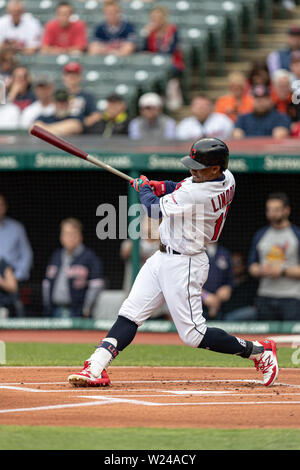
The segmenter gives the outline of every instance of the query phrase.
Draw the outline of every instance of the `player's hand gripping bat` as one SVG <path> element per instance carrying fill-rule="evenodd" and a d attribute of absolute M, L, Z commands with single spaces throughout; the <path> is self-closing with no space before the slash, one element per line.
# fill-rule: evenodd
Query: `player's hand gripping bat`
<path fill-rule="evenodd" d="M 34 136 L 68 153 L 87 161 L 124 179 L 129 182 L 133 180 L 133 178 L 126 174 L 99 160 L 76 146 L 46 130 L 36 124 L 30 128 L 29 133 Z"/>

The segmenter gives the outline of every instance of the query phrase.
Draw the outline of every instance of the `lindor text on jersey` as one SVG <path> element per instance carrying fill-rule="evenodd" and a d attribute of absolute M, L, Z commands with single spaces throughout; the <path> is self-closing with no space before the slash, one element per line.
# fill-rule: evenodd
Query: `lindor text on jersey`
<path fill-rule="evenodd" d="M 225 191 L 211 199 L 211 201 L 214 212 L 216 212 L 221 209 L 222 209 L 227 206 L 232 202 L 234 195 L 235 190 L 235 186 L 233 184 L 229 189 Z"/>

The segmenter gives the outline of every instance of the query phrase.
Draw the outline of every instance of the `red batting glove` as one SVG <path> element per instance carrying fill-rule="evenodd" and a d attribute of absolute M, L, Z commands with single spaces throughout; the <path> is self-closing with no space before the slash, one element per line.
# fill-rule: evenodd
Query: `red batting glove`
<path fill-rule="evenodd" d="M 154 192 L 155 195 L 159 197 L 165 194 L 166 192 L 166 186 L 164 181 L 160 181 L 150 180 L 149 183 Z"/>
<path fill-rule="evenodd" d="M 137 191 L 137 192 L 141 191 L 139 190 L 146 185 L 150 186 L 149 181 L 147 177 L 143 175 L 142 174 L 139 178 L 133 179 L 130 182 L 131 187 Z"/>

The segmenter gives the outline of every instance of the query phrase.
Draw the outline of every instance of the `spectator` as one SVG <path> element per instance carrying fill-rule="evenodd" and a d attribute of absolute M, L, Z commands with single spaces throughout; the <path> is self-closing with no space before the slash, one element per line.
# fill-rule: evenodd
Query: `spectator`
<path fill-rule="evenodd" d="M 292 77 L 291 73 L 284 69 L 279 69 L 273 74 L 272 81 L 271 98 L 275 106 L 276 110 L 282 113 L 289 114 L 290 116 L 290 111 L 292 103 L 292 89 L 291 85 Z"/>
<path fill-rule="evenodd" d="M 181 85 L 181 81 L 182 73 L 185 67 L 179 41 L 178 29 L 176 25 L 168 22 L 168 9 L 163 6 L 155 6 L 150 14 L 150 22 L 144 29 L 144 33 L 146 36 L 143 48 L 146 51 L 153 53 L 166 54 L 172 56 L 172 68 L 170 72 L 171 77 L 167 83 L 166 92 L 166 105 L 169 110 L 174 111 L 178 109 L 183 105 L 183 101 Z"/>
<path fill-rule="evenodd" d="M 14 306 L 16 298 L 18 291 L 18 283 L 14 275 L 12 267 L 6 262 L 4 258 L 0 256 L 0 319 L 5 318 L 10 315 L 10 313 L 14 312 Z"/>
<path fill-rule="evenodd" d="M 265 61 L 263 60 L 258 60 L 253 63 L 251 68 L 248 74 L 248 79 L 249 89 L 253 88 L 257 85 L 262 85 L 266 87 L 270 87 L 271 85 L 271 78 L 269 72 L 268 67 Z"/>
<path fill-rule="evenodd" d="M 130 122 L 128 131 L 130 139 L 138 140 L 139 139 L 151 140 L 162 139 L 175 139 L 176 121 L 163 113 L 163 103 L 161 97 L 155 93 L 150 92 L 141 96 L 139 100 L 139 116 L 135 118 Z"/>
<path fill-rule="evenodd" d="M 24 129 L 29 129 L 33 122 L 37 120 L 41 116 L 46 117 L 51 116 L 55 113 L 54 96 L 54 83 L 49 76 L 45 75 L 41 75 L 34 80 L 34 93 L 37 99 L 37 100 L 24 109 L 21 116 L 21 120 L 20 127 Z"/>
<path fill-rule="evenodd" d="M 254 109 L 252 113 L 239 116 L 232 136 L 237 139 L 252 137 L 272 136 L 274 138 L 283 138 L 288 136 L 291 123 L 290 117 L 285 114 L 280 113 L 276 110 L 270 96 L 270 90 L 263 86 L 256 86 L 252 91 L 254 98 Z"/>
<path fill-rule="evenodd" d="M 268 321 L 281 321 L 285 320 L 294 321 L 300 321 L 300 261 L 299 257 L 300 249 L 300 228 L 292 224 L 289 219 L 291 211 L 289 199 L 285 193 L 274 193 L 269 195 L 266 202 L 266 217 L 269 223 L 267 226 L 259 230 L 254 236 L 249 256 L 249 271 L 252 276 L 259 281 L 259 285 L 257 293 L 256 304 L 258 312 L 258 319 Z"/>
<path fill-rule="evenodd" d="M 98 120 L 91 126 L 85 129 L 85 133 L 91 134 L 95 134 L 100 135 L 106 138 L 119 135 L 128 136 L 128 126 L 129 122 L 128 117 L 126 110 L 127 108 L 127 104 L 121 96 L 113 94 L 115 95 L 110 95 L 107 99 L 107 104 L 105 109 Z"/>
<path fill-rule="evenodd" d="M 238 115 L 248 113 L 253 111 L 253 98 L 251 94 L 247 92 L 247 82 L 246 78 L 244 74 L 240 72 L 234 72 L 228 75 L 228 89 L 229 93 L 225 95 L 218 98 L 215 105 L 215 112 L 224 114 L 228 116 L 233 122 L 236 122 Z"/>
<path fill-rule="evenodd" d="M 13 48 L 9 47 L 3 47 L 0 51 L 0 75 L 1 79 L 5 81 L 5 85 L 8 89 L 11 83 L 13 71 L 17 64 L 14 51 Z"/>
<path fill-rule="evenodd" d="M 60 89 L 55 92 L 54 97 L 54 101 L 55 109 L 53 114 L 47 116 L 43 115 L 40 115 L 35 123 L 36 124 L 53 133 L 58 134 L 63 136 L 68 135 L 81 134 L 83 131 L 83 116 L 75 116 L 71 115 L 70 108 L 70 100 L 69 95 L 66 90 Z"/>
<path fill-rule="evenodd" d="M 199 95 L 194 97 L 191 104 L 191 116 L 183 119 L 177 126 L 176 133 L 176 138 L 183 140 L 195 140 L 204 137 L 213 137 L 225 140 L 230 138 L 234 127 L 232 120 L 224 114 L 213 112 L 213 103 L 208 97 Z"/>
<path fill-rule="evenodd" d="M 184 68 L 183 56 L 180 47 L 177 25 L 168 23 L 168 11 L 166 7 L 160 6 L 155 6 L 150 14 L 150 22 L 144 29 L 144 31 L 147 35 L 145 39 L 144 50 L 155 53 L 168 54 L 172 56 L 173 62 L 173 66 L 176 72 L 181 72 Z"/>
<path fill-rule="evenodd" d="M 82 116 L 84 125 L 87 129 L 100 119 L 101 115 L 97 109 L 95 97 L 82 89 L 82 66 L 77 62 L 71 62 L 63 67 L 63 83 L 70 96 L 70 113 L 74 116 Z"/>
<path fill-rule="evenodd" d="M 103 13 L 105 18 L 104 22 L 97 26 L 94 39 L 89 46 L 89 53 L 92 55 L 99 55 L 114 54 L 120 56 L 127 56 L 133 53 L 136 47 L 136 35 L 134 25 L 122 19 L 122 11 L 120 6 L 117 1 L 111 0 L 103 3 Z"/>
<path fill-rule="evenodd" d="M 20 108 L 16 105 L 8 102 L 8 103 L 0 105 L 0 130 L 4 130 L 14 131 L 19 129 L 20 127 L 21 116 L 21 112 Z"/>
<path fill-rule="evenodd" d="M 32 251 L 25 229 L 20 222 L 6 216 L 8 207 L 4 195 L 0 194 L 0 256 L 4 258 L 7 263 L 13 268 L 15 277 L 19 281 L 27 281 L 29 278 L 33 258 Z"/>
<path fill-rule="evenodd" d="M 291 52 L 291 62 L 290 66 L 291 72 L 291 83 L 292 99 L 292 103 L 289 108 L 289 113 L 291 117 L 293 122 L 291 126 L 291 135 L 294 137 L 299 137 L 300 135 L 300 74 L 300 50 Z"/>
<path fill-rule="evenodd" d="M 231 256 L 231 262 L 234 276 L 233 283 L 232 294 L 230 300 L 224 304 L 223 313 L 224 311 L 224 320 L 229 321 L 245 321 L 256 320 L 257 316 L 256 308 L 253 306 L 257 288 L 257 282 L 249 275 L 246 261 L 242 252 L 234 252 Z"/>
<path fill-rule="evenodd" d="M 20 109 L 22 111 L 28 106 L 34 102 L 36 98 L 32 90 L 32 84 L 30 75 L 28 70 L 25 66 L 19 65 L 14 69 L 12 75 L 12 79 L 9 89 L 8 87 L 7 97 L 8 101 L 17 105 Z"/>
<path fill-rule="evenodd" d="M 288 29 L 286 39 L 286 48 L 281 50 L 271 52 L 267 58 L 267 64 L 270 75 L 272 76 L 277 69 L 283 69 L 290 70 L 291 53 L 296 50 L 300 50 L 300 27 L 296 26 L 293 26 Z"/>
<path fill-rule="evenodd" d="M 92 315 L 92 310 L 95 302 L 103 286 L 102 265 L 101 261 L 92 250 L 86 247 L 83 243 L 83 236 L 82 225 L 79 220 L 73 218 L 69 218 L 61 221 L 60 242 L 62 247 L 56 250 L 52 255 L 46 270 L 46 274 L 43 284 L 43 302 L 46 316 L 59 317 L 67 316 L 70 317 L 82 317 L 86 318 Z"/>
<path fill-rule="evenodd" d="M 207 254 L 209 259 L 210 267 L 209 274 L 206 282 L 203 287 L 202 295 L 203 307 L 203 314 L 205 318 L 210 319 L 218 317 L 221 318 L 222 314 L 222 305 L 229 300 L 232 293 L 233 275 L 230 252 L 224 247 L 216 243 L 212 243 L 207 246 Z"/>
<path fill-rule="evenodd" d="M 42 35 L 42 27 L 38 19 L 37 19 L 30 13 L 25 12 L 23 1 L 17 0 L 9 0 L 7 4 L 7 14 L 0 18 L 0 48 L 9 46 L 16 52 L 20 52 L 24 54 L 33 54 L 39 49 Z"/>
<path fill-rule="evenodd" d="M 44 35 L 42 41 L 41 53 L 46 54 L 54 54 L 67 53 L 65 54 L 80 53 L 86 51 L 88 44 L 86 24 L 80 20 L 73 21 L 72 17 L 73 11 L 72 5 L 68 2 L 60 2 L 56 9 L 56 17 L 45 25 Z"/>

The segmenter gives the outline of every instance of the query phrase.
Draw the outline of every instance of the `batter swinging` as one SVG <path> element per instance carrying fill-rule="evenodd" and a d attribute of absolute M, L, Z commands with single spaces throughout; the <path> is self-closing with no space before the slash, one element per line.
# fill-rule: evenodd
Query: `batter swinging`
<path fill-rule="evenodd" d="M 235 179 L 228 169 L 229 151 L 225 143 L 216 138 L 203 138 L 193 144 L 189 155 L 180 160 L 190 170 L 191 176 L 179 183 L 168 181 L 150 181 L 144 176 L 131 181 L 131 185 L 139 194 L 141 203 L 145 206 L 149 217 L 161 218 L 160 231 L 160 250 L 150 257 L 140 270 L 128 297 L 121 306 L 117 320 L 95 351 L 85 363 L 82 370 L 69 376 L 68 381 L 75 386 L 103 386 L 111 384 L 106 370 L 115 357 L 132 342 L 139 326 L 151 316 L 152 312 L 165 302 L 171 315 L 180 337 L 185 344 L 194 348 L 202 348 L 226 354 L 233 354 L 253 360 L 256 368 L 262 372 L 264 384 L 268 386 L 273 384 L 278 374 L 278 366 L 275 341 L 247 341 L 231 335 L 219 328 L 207 327 L 202 311 L 201 292 L 209 272 L 209 264 L 205 246 L 219 239 L 235 190 Z"/>

